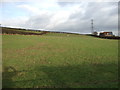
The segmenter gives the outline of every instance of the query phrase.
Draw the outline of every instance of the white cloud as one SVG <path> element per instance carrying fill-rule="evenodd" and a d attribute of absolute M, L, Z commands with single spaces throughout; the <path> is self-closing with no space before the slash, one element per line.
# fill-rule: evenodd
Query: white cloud
<path fill-rule="evenodd" d="M 18 5 L 18 8 L 21 8 L 27 12 L 25 13 L 29 13 L 30 15 L 26 18 L 25 16 L 24 18 L 20 17 L 18 22 L 18 18 L 16 18 L 4 21 L 3 24 L 7 26 L 7 25 L 14 26 L 29 28 L 38 29 L 54 30 L 63 31 L 78 32 L 83 33 L 90 33 L 91 31 L 90 26 L 91 28 L 90 20 L 93 18 L 95 21 L 95 27 L 97 30 L 101 30 L 103 31 L 107 30 L 111 30 L 116 32 L 118 22 L 117 24 L 118 17 L 117 14 L 117 3 L 102 3 L 96 2 L 88 3 L 83 2 L 75 3 L 58 3 L 53 0 L 51 2 L 47 0 L 44 1 L 41 2 L 43 3 L 37 3 L 35 2 L 26 4 L 22 4 Z M 11 23 L 10 21 L 12 20 L 13 22 Z M 21 23 L 22 21 L 22 25 Z"/>
<path fill-rule="evenodd" d="M 118 2 L 120 0 L 1 0 L 0 2 L 40 2 L 49 1 L 53 1 L 66 2 Z"/>
<path fill-rule="evenodd" d="M 31 13 L 39 13 L 41 11 L 37 8 L 33 7 L 32 6 L 23 4 L 24 5 L 19 5 L 16 7 L 23 8 L 25 11 L 25 9 Z"/>
<path fill-rule="evenodd" d="M 4 19 L 3 19 L 1 23 L 2 23 L 3 26 L 16 27 L 27 28 L 27 25 L 25 25 L 27 20 L 28 20 L 28 17 L 19 17 L 19 20 L 18 18 Z"/>

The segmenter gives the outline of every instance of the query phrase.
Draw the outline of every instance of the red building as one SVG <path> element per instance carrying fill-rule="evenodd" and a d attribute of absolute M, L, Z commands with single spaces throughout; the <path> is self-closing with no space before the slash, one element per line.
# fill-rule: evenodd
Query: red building
<path fill-rule="evenodd" d="M 112 32 L 100 32 L 99 36 L 114 36 Z"/>

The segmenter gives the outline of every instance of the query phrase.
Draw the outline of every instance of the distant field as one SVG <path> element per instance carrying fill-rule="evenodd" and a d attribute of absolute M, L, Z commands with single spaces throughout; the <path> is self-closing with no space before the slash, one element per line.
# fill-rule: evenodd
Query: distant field
<path fill-rule="evenodd" d="M 34 35 L 4 35 L 2 36 L 3 40 L 2 46 L 3 72 L 3 88 L 9 87 L 10 88 L 64 88 L 117 88 L 118 82 L 118 40 L 114 40 L 104 39 L 88 36 L 82 35 L 64 34 L 60 34 L 48 33 L 48 34 L 36 36 Z"/>
<path fill-rule="evenodd" d="M 44 33 L 41 31 L 39 31 L 35 30 L 37 31 L 33 30 L 28 30 L 24 29 L 14 28 L 2 27 L 2 34 L 17 34 L 28 35 L 32 35 L 30 34 L 35 35 L 39 35 Z"/>

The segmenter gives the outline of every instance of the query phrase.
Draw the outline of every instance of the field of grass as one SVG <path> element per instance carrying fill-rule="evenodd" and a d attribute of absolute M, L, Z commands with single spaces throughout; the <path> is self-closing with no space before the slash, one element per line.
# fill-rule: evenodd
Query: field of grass
<path fill-rule="evenodd" d="M 64 34 L 55 34 L 51 33 L 53 34 L 47 34 L 38 36 L 32 35 L 2 35 L 2 40 L 3 38 L 2 49 L 3 75 L 3 88 L 8 88 L 6 87 L 13 88 L 117 88 L 118 86 L 118 40 L 113 40 L 97 38 L 89 36 L 80 35 Z"/>

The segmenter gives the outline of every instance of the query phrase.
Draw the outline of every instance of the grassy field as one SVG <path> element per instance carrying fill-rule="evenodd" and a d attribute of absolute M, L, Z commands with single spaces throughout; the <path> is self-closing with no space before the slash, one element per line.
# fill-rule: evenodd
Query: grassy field
<path fill-rule="evenodd" d="M 42 35 L 38 36 L 32 35 L 4 35 L 2 36 L 3 40 L 2 46 L 3 74 L 3 88 L 9 87 L 10 88 L 64 88 L 114 88 L 118 87 L 118 40 L 113 40 L 96 38 L 94 37 L 81 35 L 63 34 L 55 34 L 51 33 L 51 34 Z"/>

